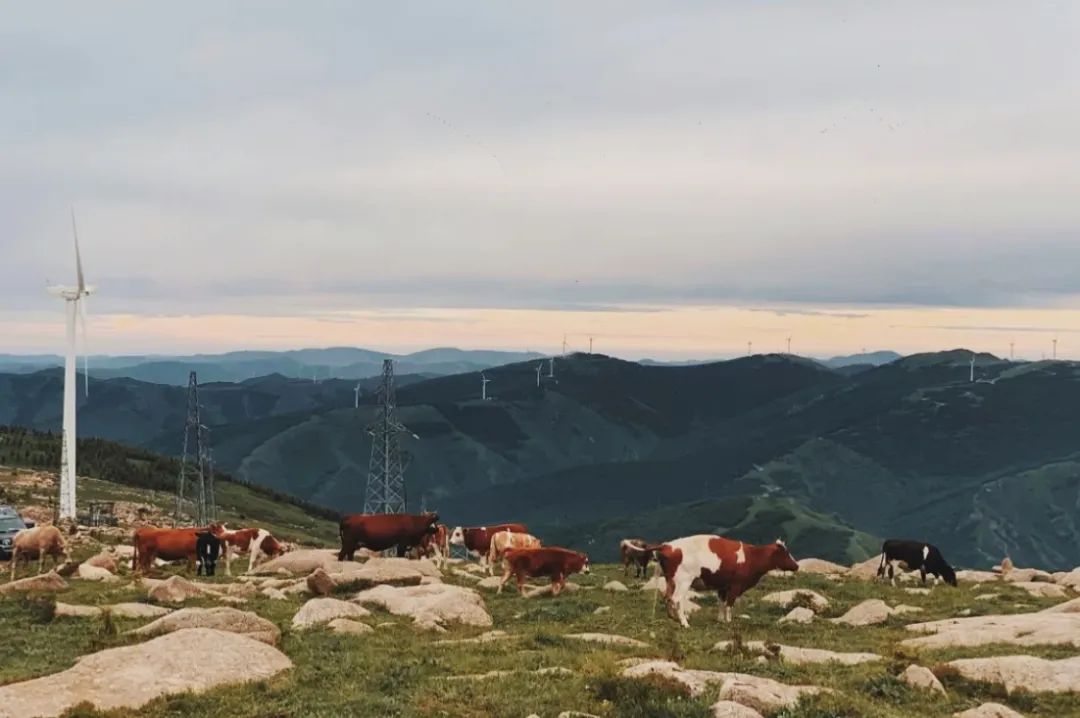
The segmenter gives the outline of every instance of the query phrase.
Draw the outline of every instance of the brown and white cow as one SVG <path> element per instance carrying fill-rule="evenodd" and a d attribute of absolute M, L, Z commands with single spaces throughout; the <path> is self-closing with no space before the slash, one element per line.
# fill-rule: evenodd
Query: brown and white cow
<path fill-rule="evenodd" d="M 398 556 L 403 557 L 410 548 L 419 547 L 426 535 L 435 533 L 438 516 L 434 511 L 421 514 L 355 514 L 342 517 L 339 526 L 339 533 L 342 546 L 338 556 L 339 560 L 354 560 L 356 549 L 365 548 L 374 551 L 382 551 L 396 546 Z"/>
<path fill-rule="evenodd" d="M 622 564 L 624 568 L 624 576 L 627 575 L 631 565 L 635 566 L 635 578 L 641 578 L 645 576 L 654 552 L 647 549 L 647 544 L 643 539 L 637 538 L 623 539 L 620 543 L 620 555 Z"/>
<path fill-rule="evenodd" d="M 517 549 L 533 549 L 542 547 L 539 538 L 526 533 L 516 533 L 508 531 L 502 531 L 494 535 L 491 539 L 487 560 L 489 574 L 494 575 L 494 568 L 503 557 L 507 551 Z"/>
<path fill-rule="evenodd" d="M 449 543 L 455 545 L 464 546 L 470 554 L 478 556 L 481 566 L 485 565 L 490 547 L 491 538 L 496 534 L 505 531 L 509 531 L 513 533 L 528 533 L 525 524 L 515 523 L 505 523 L 490 526 L 472 527 L 465 527 L 459 526 L 455 527 L 450 536 Z"/>
<path fill-rule="evenodd" d="M 434 533 L 426 533 L 422 538 L 419 550 L 420 557 L 433 559 L 437 567 L 443 567 L 449 557 L 449 528 L 444 524 L 436 524 Z"/>
<path fill-rule="evenodd" d="M 66 562 L 68 553 L 65 541 L 61 532 L 57 527 L 50 525 L 20 530 L 14 537 L 11 552 L 11 579 L 14 580 L 19 559 L 22 558 L 27 564 L 31 558 L 38 558 L 38 574 L 42 573 L 46 555 L 53 558 L 54 566 L 59 566 L 62 557 Z"/>
<path fill-rule="evenodd" d="M 706 589 L 716 590 L 720 600 L 723 619 L 730 622 L 732 607 L 738 597 L 758 583 L 762 576 L 772 570 L 798 571 L 798 565 L 782 541 L 764 545 L 754 545 L 714 535 L 694 535 L 647 548 L 657 551 L 658 560 L 666 580 L 666 598 L 668 614 L 684 627 L 688 627 L 686 601 L 693 582 L 698 578 Z"/>
<path fill-rule="evenodd" d="M 498 593 L 513 574 L 520 594 L 525 595 L 524 585 L 526 578 L 546 576 L 552 578 L 552 596 L 558 596 L 561 592 L 568 576 L 574 573 L 589 573 L 589 560 L 586 554 L 556 547 L 509 550 L 503 558 L 504 573 L 498 588 Z"/>
<path fill-rule="evenodd" d="M 149 571 L 157 558 L 166 561 L 187 561 L 189 572 L 194 573 L 196 564 L 198 535 L 208 531 L 216 535 L 223 529 L 219 524 L 212 524 L 208 527 L 162 528 L 150 526 L 144 526 L 136 529 L 133 535 L 133 545 L 134 549 L 132 557 L 133 571 L 145 573 Z"/>
<path fill-rule="evenodd" d="M 233 553 L 249 553 L 249 564 L 247 569 L 249 573 L 264 559 L 268 560 L 281 555 L 285 552 L 284 546 L 264 528 L 244 528 L 231 531 L 222 526 L 213 534 L 223 543 L 226 575 L 231 576 L 231 561 Z"/>

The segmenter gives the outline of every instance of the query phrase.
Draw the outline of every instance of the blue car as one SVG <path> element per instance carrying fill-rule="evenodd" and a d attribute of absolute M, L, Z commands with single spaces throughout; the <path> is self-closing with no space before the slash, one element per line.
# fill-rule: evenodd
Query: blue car
<path fill-rule="evenodd" d="M 21 530 L 34 527 L 34 521 L 24 521 L 17 511 L 11 506 L 0 505 L 0 559 L 10 559 L 14 537 Z"/>

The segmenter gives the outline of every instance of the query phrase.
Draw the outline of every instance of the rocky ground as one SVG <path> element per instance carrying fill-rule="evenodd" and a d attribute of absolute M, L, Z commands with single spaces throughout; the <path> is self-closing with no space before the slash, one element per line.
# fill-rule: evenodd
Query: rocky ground
<path fill-rule="evenodd" d="M 472 565 L 455 562 L 442 571 L 426 561 L 378 559 L 342 565 L 330 550 L 300 549 L 262 567 L 257 575 L 195 580 L 168 566 L 153 578 L 130 577 L 124 549 L 84 540 L 75 552 L 83 564 L 67 578 L 50 574 L 0 586 L 0 716 L 64 715 L 337 716 L 719 716 L 793 718 L 840 716 L 1080 716 L 1080 670 L 1080 572 L 1056 575 L 1019 569 L 1009 574 L 967 573 L 959 588 L 941 586 L 928 590 L 907 581 L 895 587 L 866 579 L 867 565 L 852 569 L 808 560 L 799 576 L 771 576 L 738 603 L 734 625 L 719 624 L 715 598 L 703 595 L 686 631 L 667 618 L 653 582 L 626 579 L 616 566 L 597 566 L 591 575 L 576 577 L 563 596 L 495 594 L 491 582 Z"/>

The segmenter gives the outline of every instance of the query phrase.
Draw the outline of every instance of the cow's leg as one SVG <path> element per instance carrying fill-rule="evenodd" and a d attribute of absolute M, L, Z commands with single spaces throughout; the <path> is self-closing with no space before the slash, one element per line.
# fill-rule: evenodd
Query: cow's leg
<path fill-rule="evenodd" d="M 226 576 L 231 577 L 231 563 L 230 565 L 231 553 L 230 546 L 227 540 L 223 541 L 223 542 L 225 571 Z"/>
<path fill-rule="evenodd" d="M 921 582 L 924 587 L 926 583 L 926 571 L 925 566 L 920 566 L 920 570 Z"/>
<path fill-rule="evenodd" d="M 262 549 L 253 544 L 249 548 L 249 565 L 246 573 L 251 573 L 255 567 L 257 562 L 257 559 Z"/>
<path fill-rule="evenodd" d="M 560 573 L 554 576 L 552 580 L 552 596 L 557 597 L 561 592 L 565 584 L 566 576 Z"/>
<path fill-rule="evenodd" d="M 523 571 L 517 571 L 515 574 L 516 583 L 519 591 L 519 593 L 522 597 L 526 597 L 525 586 L 525 575 Z"/>
<path fill-rule="evenodd" d="M 497 594 L 501 594 L 503 590 L 504 585 L 509 579 L 512 574 L 511 566 L 507 565 L 504 565 L 504 572 L 497 589 Z"/>
<path fill-rule="evenodd" d="M 676 615 L 677 620 L 685 628 L 689 628 L 688 615 L 685 609 L 685 602 L 690 589 L 693 577 L 677 573 L 674 578 L 675 588 L 672 594 L 671 599 Z"/>
<path fill-rule="evenodd" d="M 18 561 L 19 555 L 19 550 L 17 545 L 12 548 L 11 560 L 11 580 L 14 581 L 16 576 L 16 569 Z"/>

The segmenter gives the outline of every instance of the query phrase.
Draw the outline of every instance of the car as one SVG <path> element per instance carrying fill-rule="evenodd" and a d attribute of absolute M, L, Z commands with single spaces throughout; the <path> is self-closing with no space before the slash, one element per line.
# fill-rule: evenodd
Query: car
<path fill-rule="evenodd" d="M 0 559 L 10 559 L 14 537 L 19 531 L 29 528 L 33 528 L 35 524 L 33 521 L 25 521 L 13 507 L 0 504 Z"/>

